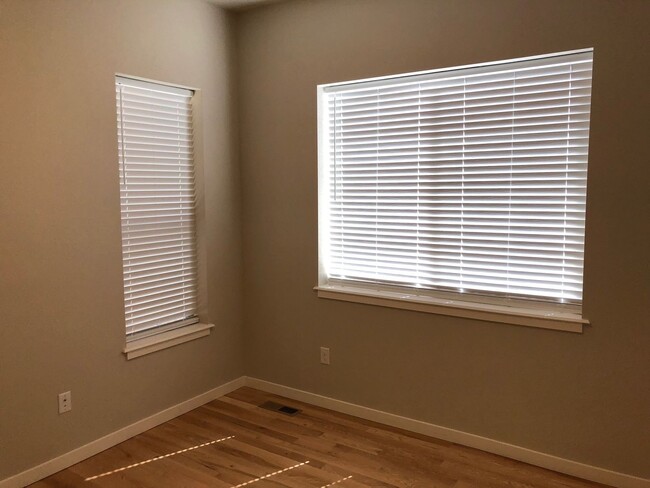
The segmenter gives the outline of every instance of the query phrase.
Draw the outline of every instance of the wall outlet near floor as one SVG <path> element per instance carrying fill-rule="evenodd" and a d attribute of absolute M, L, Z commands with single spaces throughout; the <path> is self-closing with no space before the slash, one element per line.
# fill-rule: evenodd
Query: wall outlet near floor
<path fill-rule="evenodd" d="M 321 347 L 320 350 L 320 360 L 321 364 L 329 365 L 330 363 L 330 349 L 326 347 Z"/>
<path fill-rule="evenodd" d="M 59 414 L 61 414 L 69 411 L 72 409 L 71 396 L 71 392 L 67 391 L 59 394 L 58 396 Z"/>

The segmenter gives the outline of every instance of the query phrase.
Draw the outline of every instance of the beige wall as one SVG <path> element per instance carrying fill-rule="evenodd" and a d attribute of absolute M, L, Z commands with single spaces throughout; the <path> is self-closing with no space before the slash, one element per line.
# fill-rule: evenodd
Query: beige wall
<path fill-rule="evenodd" d="M 194 0 L 1 0 L 0 11 L 0 480 L 33 466 L 243 374 L 241 312 L 240 193 L 231 113 L 232 95 L 232 27 L 228 16 L 212 5 Z M 128 362 L 121 353 L 124 343 L 114 74 L 118 72 L 202 89 L 205 193 L 201 239 L 207 259 L 207 318 L 217 324 L 211 336 Z M 72 390 L 73 412 L 58 416 L 57 393 Z"/>
<path fill-rule="evenodd" d="M 249 375 L 637 476 L 650 476 L 650 352 L 648 228 L 650 162 L 648 147 L 648 1 L 548 0 L 308 0 L 287 2 L 239 14 L 237 23 L 239 68 L 241 154 L 243 197 L 246 368 Z M 318 299 L 312 290 L 317 280 L 317 205 L 316 84 L 591 47 L 595 49 L 589 182 L 584 311 L 593 324 L 582 335 L 476 321 Z M 331 346 L 332 366 L 319 365 L 318 346 Z"/>
<path fill-rule="evenodd" d="M 0 479 L 19 472 L 236 377 L 245 374 L 635 475 L 650 476 L 647 460 L 650 450 L 650 333 L 646 306 L 650 303 L 647 114 L 648 61 L 644 49 L 650 4 L 645 0 L 334 0 L 290 1 L 237 14 L 236 24 L 218 8 L 196 0 L 0 0 Z M 317 299 L 311 289 L 317 278 L 316 84 L 573 49 L 596 47 L 589 184 L 584 312 L 594 325 L 581 335 L 482 322 Z M 128 362 L 121 353 L 124 341 L 113 75 L 117 72 L 201 88 L 202 180 L 201 237 L 206 274 L 207 318 L 217 324 L 212 336 Z M 73 392 L 73 412 L 58 416 L 55 396 L 66 389 Z M 332 347 L 332 366 L 318 364 L 318 346 Z M 238 147 L 241 152 L 242 182 L 239 176 Z M 240 281 L 243 245 L 244 278 Z M 232 109 L 239 94 L 239 112 Z"/>

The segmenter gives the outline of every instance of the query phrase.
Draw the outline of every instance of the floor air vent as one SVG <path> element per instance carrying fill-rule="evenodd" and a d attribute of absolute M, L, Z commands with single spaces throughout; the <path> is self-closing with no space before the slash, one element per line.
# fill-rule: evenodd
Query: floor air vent
<path fill-rule="evenodd" d="M 292 416 L 300 412 L 298 409 L 270 401 L 267 401 L 258 406 L 265 409 L 282 413 L 288 415 Z"/>

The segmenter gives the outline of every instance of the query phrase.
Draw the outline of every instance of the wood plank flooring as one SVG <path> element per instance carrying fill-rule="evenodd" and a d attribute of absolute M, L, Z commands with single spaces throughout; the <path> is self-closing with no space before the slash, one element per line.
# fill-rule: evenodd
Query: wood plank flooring
<path fill-rule="evenodd" d="M 72 487 L 101 488 L 127 487 L 150 488 L 212 487 L 219 488 L 369 488 L 497 488 L 591 488 L 603 486 L 473 449 L 364 420 L 249 388 L 242 388 L 234 392 L 133 438 L 31 486 L 37 488 Z M 291 416 L 259 408 L 267 400 L 301 409 L 297 415 Z"/>

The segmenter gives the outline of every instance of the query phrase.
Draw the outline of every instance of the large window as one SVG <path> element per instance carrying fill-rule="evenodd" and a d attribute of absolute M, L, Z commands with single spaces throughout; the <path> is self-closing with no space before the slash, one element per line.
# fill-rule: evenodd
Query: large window
<path fill-rule="evenodd" d="M 537 308 L 579 311 L 582 298 L 583 257 L 592 63 L 592 50 L 571 52 L 407 75 L 319 86 L 320 288 L 383 291 Z"/>
<path fill-rule="evenodd" d="M 133 339 L 187 325 L 197 323 L 197 260 L 195 230 L 195 198 L 193 154 L 192 107 L 193 91 L 118 76 L 115 80 L 119 157 L 123 267 L 127 340 Z"/>

